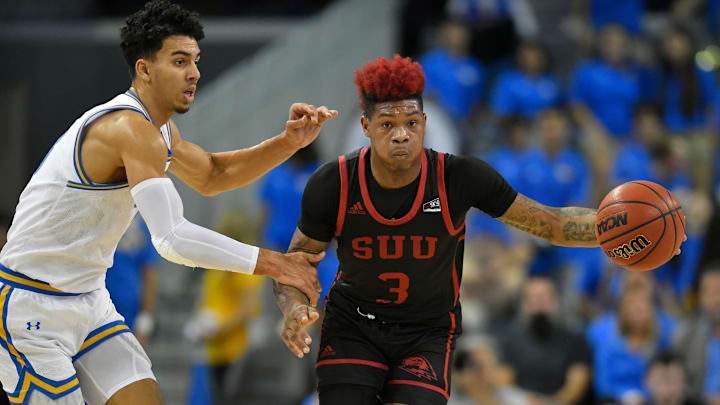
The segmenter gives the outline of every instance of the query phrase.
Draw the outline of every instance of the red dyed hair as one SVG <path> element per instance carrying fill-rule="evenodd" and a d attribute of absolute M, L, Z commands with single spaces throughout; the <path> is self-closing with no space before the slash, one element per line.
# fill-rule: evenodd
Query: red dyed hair
<path fill-rule="evenodd" d="M 355 84 L 357 84 L 361 107 L 367 115 L 367 108 L 373 109 L 371 105 L 380 102 L 395 101 L 413 98 L 421 99 L 421 95 L 425 85 L 425 76 L 419 63 L 412 61 L 410 57 L 403 58 L 396 53 L 391 61 L 380 56 L 377 61 L 371 61 L 364 65 L 362 69 L 355 71 Z"/>

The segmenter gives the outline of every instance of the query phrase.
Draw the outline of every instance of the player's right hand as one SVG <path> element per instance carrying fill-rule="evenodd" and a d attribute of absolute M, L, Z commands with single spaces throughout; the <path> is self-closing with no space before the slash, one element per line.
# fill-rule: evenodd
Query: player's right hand
<path fill-rule="evenodd" d="M 288 349 L 301 359 L 305 354 L 309 353 L 312 340 L 305 328 L 317 320 L 320 316 L 318 311 L 315 307 L 301 303 L 294 303 L 284 315 L 283 330 L 282 328 L 281 336 Z"/>
<path fill-rule="evenodd" d="M 269 250 L 261 249 L 254 274 L 269 276 L 281 284 L 289 285 L 298 289 L 306 295 L 313 306 L 317 304 L 322 287 L 317 277 L 317 264 L 326 256 L 324 252 L 317 254 L 302 252 L 295 252 L 283 254 Z"/>

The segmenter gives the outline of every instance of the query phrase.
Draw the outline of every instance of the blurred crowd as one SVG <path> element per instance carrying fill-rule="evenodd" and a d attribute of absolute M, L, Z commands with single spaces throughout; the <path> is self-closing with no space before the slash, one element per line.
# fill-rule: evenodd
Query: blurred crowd
<path fill-rule="evenodd" d="M 425 103 L 429 121 L 426 146 L 453 153 L 472 155 L 487 160 L 520 192 L 549 206 L 596 206 L 611 188 L 629 180 L 644 179 L 662 184 L 678 197 L 687 215 L 687 239 L 680 255 L 653 272 L 630 272 L 613 265 L 599 249 L 560 248 L 513 230 L 477 211 L 468 218 L 462 296 L 464 332 L 457 345 L 452 404 L 513 405 L 589 404 L 720 404 L 720 256 L 712 250 L 720 184 L 716 133 L 720 127 L 720 50 L 717 46 L 720 0 L 578 0 L 562 23 L 563 41 L 546 41 L 530 0 L 406 1 L 399 11 L 401 52 L 420 61 L 427 77 Z M 294 359 L 277 336 L 279 313 L 274 307 L 266 286 L 255 285 L 246 276 L 208 273 L 196 314 L 186 328 L 186 337 L 206 343 L 210 375 L 207 392 L 218 403 L 314 403 L 312 361 Z M 312 146 L 266 176 L 258 198 L 266 213 L 257 225 L 258 244 L 284 251 L 297 222 L 304 183 L 321 163 Z M 337 269 L 333 246 L 319 271 L 326 293 Z M 366 143 L 356 123 L 348 128 L 344 153 Z M 574 53 L 546 44 L 570 44 Z M 248 218 L 234 229 L 252 229 Z M 218 346 L 234 347 L 218 358 Z M 223 300 L 208 298 L 219 289 Z M 252 234 L 240 239 L 252 242 Z"/>
<path fill-rule="evenodd" d="M 628 272 L 608 261 L 600 249 L 574 249 L 551 246 L 538 239 L 513 230 L 477 211 L 468 216 L 463 281 L 461 290 L 464 330 L 455 354 L 451 405 L 653 404 L 657 405 L 720 404 L 720 249 L 715 249 L 720 223 L 720 171 L 717 135 L 720 128 L 720 0 L 571 0 L 572 11 L 561 20 L 562 39 L 544 37 L 536 11 L 537 3 L 527 0 L 414 0 L 401 2 L 398 18 L 400 53 L 417 58 L 426 73 L 425 109 L 428 114 L 427 146 L 451 153 L 472 155 L 487 161 L 518 191 L 546 205 L 596 207 L 610 189 L 628 180 L 645 179 L 661 184 L 676 194 L 687 216 L 687 238 L 680 255 L 653 272 Z M 279 339 L 280 314 L 272 301 L 269 282 L 242 275 L 210 270 L 204 273 L 202 291 L 194 313 L 183 329 L 185 339 L 204 345 L 205 358 L 195 367 L 188 397 L 191 404 L 313 404 L 314 374 L 312 359 L 295 359 Z M 322 163 L 312 144 L 264 177 L 257 199 L 264 209 L 263 218 L 251 218 L 239 211 L 225 214 L 216 229 L 239 240 L 282 251 L 286 250 L 300 215 L 302 191 L 310 175 Z M 137 223 L 121 245 L 115 265 L 137 269 L 133 272 L 109 271 L 108 284 L 130 283 L 137 288 L 118 290 L 116 304 L 144 343 L 153 335 L 154 282 L 152 267 L 157 261 L 142 223 Z M 318 271 L 326 295 L 338 266 L 333 245 Z M 364 142 L 357 123 L 348 132 L 344 154 Z M 10 220 L 0 216 L 0 247 L 4 241 L 2 229 Z"/>

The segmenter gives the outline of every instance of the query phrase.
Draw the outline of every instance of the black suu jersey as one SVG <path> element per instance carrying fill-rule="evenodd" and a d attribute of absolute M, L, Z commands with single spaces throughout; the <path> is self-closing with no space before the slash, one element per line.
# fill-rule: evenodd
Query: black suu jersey
<path fill-rule="evenodd" d="M 313 175 L 305 189 L 299 228 L 307 237 L 328 242 L 334 235 L 338 244 L 339 271 L 329 296 L 329 305 L 337 305 L 348 311 L 383 322 L 419 324 L 454 328 L 459 314 L 458 294 L 462 273 L 465 231 L 464 218 L 469 208 L 474 206 L 495 217 L 502 215 L 514 200 L 516 193 L 502 177 L 486 163 L 476 159 L 452 156 L 426 149 L 422 155 L 421 173 L 415 181 L 404 187 L 396 189 L 384 189 L 377 184 L 370 170 L 369 149 L 363 148 L 322 167 Z"/>

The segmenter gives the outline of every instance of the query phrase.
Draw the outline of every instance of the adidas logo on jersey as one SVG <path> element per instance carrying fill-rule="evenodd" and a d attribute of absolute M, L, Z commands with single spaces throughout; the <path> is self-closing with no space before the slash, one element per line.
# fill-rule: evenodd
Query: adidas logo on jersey
<path fill-rule="evenodd" d="M 432 200 L 424 203 L 423 204 L 422 208 L 423 212 L 441 212 L 441 206 L 440 199 L 436 198 Z"/>
<path fill-rule="evenodd" d="M 329 356 L 333 356 L 337 354 L 336 353 L 332 347 L 333 346 L 327 345 L 322 351 L 319 356 L 320 358 Z"/>
<path fill-rule="evenodd" d="M 364 215 L 367 213 L 366 212 L 360 202 L 359 201 L 349 208 L 347 212 L 350 214 L 360 215 Z"/>

